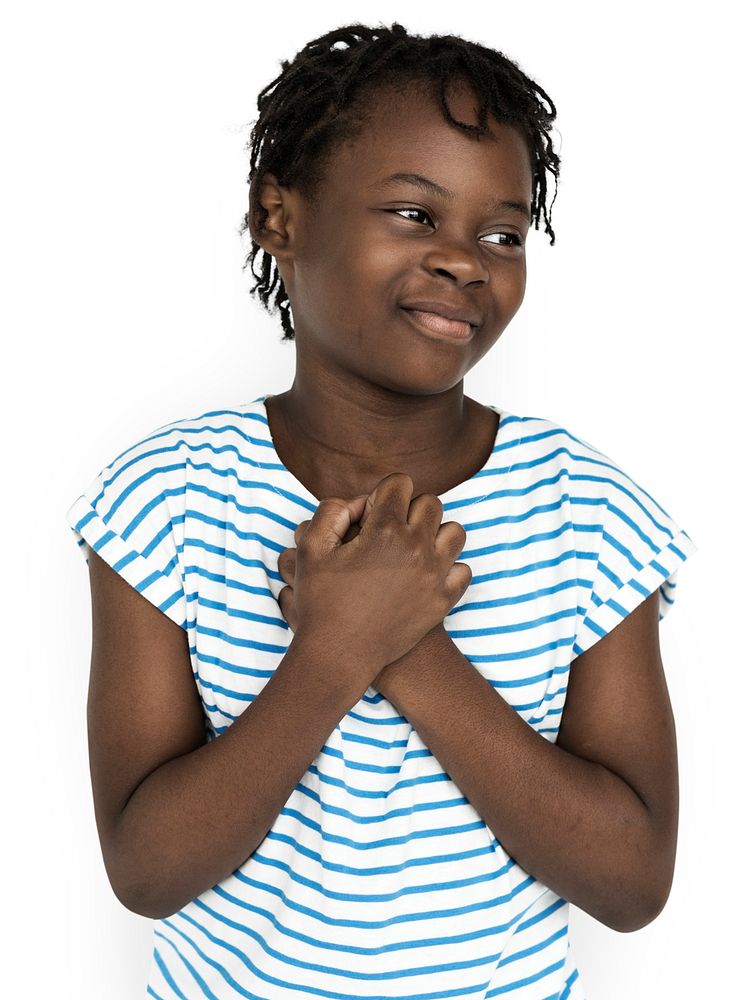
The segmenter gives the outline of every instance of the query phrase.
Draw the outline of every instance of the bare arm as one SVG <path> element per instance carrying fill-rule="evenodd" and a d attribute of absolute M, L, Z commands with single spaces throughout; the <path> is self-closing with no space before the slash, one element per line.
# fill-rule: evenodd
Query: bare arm
<path fill-rule="evenodd" d="M 339 721 L 363 694 L 365 670 L 352 671 L 340 655 L 330 656 L 322 642 L 296 637 L 262 692 L 220 737 L 206 744 L 204 718 L 190 664 L 186 633 L 121 578 L 93 551 L 90 556 L 93 621 L 93 648 L 88 705 L 90 760 L 96 816 L 106 869 L 116 895 L 128 909 L 151 918 L 167 917 L 236 870 L 261 843 L 283 806 Z"/>
<path fill-rule="evenodd" d="M 404 715 L 508 852 L 527 872 L 614 930 L 627 932 L 640 929 L 655 918 L 666 903 L 673 876 L 678 824 L 678 775 L 675 727 L 660 655 L 658 629 L 658 592 L 653 593 L 615 628 L 572 662 L 565 710 L 556 744 L 536 732 L 463 656 L 443 627 L 437 630 L 402 659 L 384 669 L 373 683 Z"/>

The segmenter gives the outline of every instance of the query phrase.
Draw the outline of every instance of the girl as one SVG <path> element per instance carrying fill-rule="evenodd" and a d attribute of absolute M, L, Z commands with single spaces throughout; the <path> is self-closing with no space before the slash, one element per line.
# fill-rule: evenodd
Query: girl
<path fill-rule="evenodd" d="M 616 931 L 634 931 L 655 919 L 669 895 L 676 847 L 678 792 L 674 725 L 659 652 L 658 624 L 673 602 L 678 567 L 697 547 L 656 501 L 607 456 L 549 419 L 515 414 L 464 396 L 463 378 L 492 348 L 524 300 L 526 237 L 542 218 L 553 245 L 546 176 L 559 177 L 549 133 L 556 109 L 544 91 L 501 53 L 455 36 L 412 36 L 397 22 L 389 28 L 351 24 L 311 41 L 260 95 L 250 157 L 249 258 L 261 303 L 279 307 L 284 340 L 296 340 L 296 371 L 291 389 L 164 425 L 112 460 L 66 514 L 91 573 L 93 642 L 88 712 L 91 771 L 98 833 L 111 886 L 125 907 L 155 920 L 148 995 L 157 998 L 313 997 L 582 999 L 586 992 L 567 938 L 570 900 Z"/>

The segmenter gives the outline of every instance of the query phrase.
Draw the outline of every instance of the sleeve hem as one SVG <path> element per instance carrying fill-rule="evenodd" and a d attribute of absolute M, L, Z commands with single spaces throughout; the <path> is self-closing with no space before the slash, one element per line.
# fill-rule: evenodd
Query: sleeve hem
<path fill-rule="evenodd" d="M 676 573 L 685 560 L 699 549 L 683 529 L 676 535 L 646 564 L 628 581 L 591 611 L 581 624 L 573 649 L 573 657 L 578 656 L 611 631 L 647 597 L 659 588 L 659 622 L 663 619 L 673 604 L 673 593 L 676 587 Z M 597 597 L 593 594 L 593 600 L 598 601 Z"/>
<path fill-rule="evenodd" d="M 88 563 L 90 547 L 107 562 L 109 566 L 163 613 L 186 631 L 187 627 L 186 597 L 174 558 L 163 572 L 153 567 L 145 557 L 108 526 L 83 493 L 72 505 L 66 513 L 66 521 L 74 533 L 82 556 Z"/>

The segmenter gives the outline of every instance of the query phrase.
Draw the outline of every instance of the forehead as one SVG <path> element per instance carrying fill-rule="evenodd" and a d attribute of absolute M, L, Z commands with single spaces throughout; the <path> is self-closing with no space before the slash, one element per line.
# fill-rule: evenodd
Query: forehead
<path fill-rule="evenodd" d="M 397 88 L 385 88 L 374 92 L 359 136 L 342 144 L 331 159 L 330 186 L 338 196 L 345 196 L 349 191 L 368 190 L 390 175 L 399 172 L 424 174 L 458 195 L 490 194 L 499 198 L 520 198 L 530 201 L 532 182 L 529 146 L 521 130 L 488 117 L 488 135 L 464 131 L 446 120 L 438 99 L 429 90 L 429 84 L 418 84 Z M 467 87 L 456 85 L 447 89 L 447 105 L 455 120 L 478 126 L 479 98 Z"/>

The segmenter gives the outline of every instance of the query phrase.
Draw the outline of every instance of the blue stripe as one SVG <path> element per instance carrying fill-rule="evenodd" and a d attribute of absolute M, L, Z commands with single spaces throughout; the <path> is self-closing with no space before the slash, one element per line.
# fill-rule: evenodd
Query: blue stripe
<path fill-rule="evenodd" d="M 166 981 L 169 986 L 180 1000 L 189 1000 L 181 991 L 172 977 L 158 949 L 154 948 L 153 955 L 157 965 Z M 153 933 L 157 934 L 160 933 L 156 931 Z"/>
<path fill-rule="evenodd" d="M 489 991 L 486 995 L 488 998 L 502 995 L 523 987 L 528 986 L 551 974 L 564 966 L 564 959 L 562 959 L 533 974 L 519 979 L 512 983 L 501 986 Z"/>
<path fill-rule="evenodd" d="M 425 921 L 435 921 L 440 917 L 454 921 L 472 914 L 481 914 L 497 905 L 503 905 L 504 901 L 487 899 L 480 903 L 428 911 L 415 911 L 380 920 L 351 920 L 327 916 L 324 909 L 317 910 L 306 906 L 289 897 L 283 890 L 269 883 L 245 877 L 239 872 L 239 880 L 259 891 L 258 898 L 265 894 L 273 895 L 280 906 L 293 912 L 308 917 L 313 921 L 332 927 L 351 927 L 369 931 L 391 928 L 397 926 Z M 235 906 L 265 917 L 281 928 L 273 914 L 261 907 L 247 902 L 218 885 L 213 888 L 215 894 Z M 518 912 L 508 920 L 492 924 L 487 923 L 484 931 L 478 934 L 506 934 L 521 916 Z M 529 875 L 509 896 L 509 901 L 515 901 L 518 895 L 534 882 Z M 193 901 L 197 907 L 210 911 L 201 898 Z M 534 904 L 530 904 L 523 909 L 523 914 Z M 294 937 L 298 932 L 290 932 Z"/>
<path fill-rule="evenodd" d="M 566 980 L 565 989 L 561 992 L 559 1000 L 566 1000 L 571 994 L 571 988 L 573 984 L 579 976 L 579 972 L 576 968 Z"/>
<path fill-rule="evenodd" d="M 499 952 L 463 962 L 452 962 L 386 972 L 366 973 L 344 968 L 338 968 L 305 961 L 272 948 L 264 938 L 247 925 L 237 923 L 218 914 L 224 924 L 237 927 L 240 935 L 254 939 L 266 953 L 292 968 L 306 969 L 326 975 L 334 975 L 361 981 L 383 981 L 419 975 L 432 974 L 439 978 L 443 974 L 490 964 L 499 958 Z M 241 961 L 251 973 L 275 985 L 293 985 L 264 973 L 256 967 L 247 955 L 232 944 L 228 939 L 219 937 L 204 925 L 197 922 L 189 913 L 183 912 L 178 915 L 190 923 L 212 942 L 227 950 Z M 195 945 L 194 941 L 179 928 L 165 920 L 168 924 L 188 941 L 208 963 L 221 972 L 232 987 L 234 982 L 224 968 L 209 958 Z M 300 987 L 303 991 L 325 996 L 336 995 L 304 984 Z M 372 950 L 372 954 L 386 954 L 399 949 L 402 945 Z M 430 938 L 421 943 L 425 946 L 439 946 L 439 938 Z M 454 991 L 435 994 L 441 996 L 465 995 Z M 476 985 L 473 989 L 479 989 L 481 985 Z M 407 946 L 414 946 L 412 942 Z"/>
<path fill-rule="evenodd" d="M 512 962 L 519 961 L 525 958 L 538 953 L 557 941 L 563 937 L 567 937 L 568 933 L 568 927 L 561 927 L 546 939 L 534 945 L 505 957 L 500 960 L 497 967 L 502 967 Z"/>
<path fill-rule="evenodd" d="M 155 935 L 166 941 L 176 953 L 183 964 L 188 970 L 199 987 L 203 996 L 210 1000 L 218 1000 L 217 996 L 213 993 L 206 982 L 197 970 L 172 940 L 159 930 L 155 930 Z M 190 1000 L 192 1000 L 191 993 Z"/>
<path fill-rule="evenodd" d="M 480 941 L 491 936 L 505 936 L 520 916 L 516 915 L 509 921 L 495 925 L 488 925 L 484 929 L 463 934 L 443 935 L 426 938 L 418 938 L 374 946 L 363 947 L 323 940 L 296 931 L 277 920 L 273 913 L 263 908 L 247 904 L 218 886 L 218 894 L 227 902 L 257 915 L 268 921 L 284 937 L 301 942 L 317 949 L 354 955 L 371 956 L 432 946 L 451 947 L 470 941 Z M 256 933 L 247 923 L 241 923 L 205 904 L 200 898 L 194 904 L 225 929 L 237 930 L 238 934 L 232 937 L 239 939 L 251 938 L 264 947 L 264 938 Z M 422 914 L 402 919 L 404 924 L 419 919 L 443 919 L 446 925 L 455 926 L 456 911 Z M 395 919 L 387 921 L 360 922 L 360 930 L 375 931 L 394 926 L 400 922 Z M 307 911 L 316 920 L 331 926 L 356 927 L 356 922 L 330 920 L 318 911 Z M 185 918 L 200 930 L 205 927 L 188 912 Z M 497 961 L 502 953 L 485 955 L 485 961 Z M 305 912 L 305 907 L 295 907 L 296 912 Z M 283 894 L 283 901 L 288 905 L 289 901 Z"/>
<path fill-rule="evenodd" d="M 260 844 L 232 874 L 158 925 L 173 952 L 171 969 L 155 947 L 155 967 L 173 995 L 183 996 L 178 969 L 198 996 L 304 996 L 355 997 L 355 983 L 402 980 L 415 989 L 393 999 L 500 996 L 535 990 L 556 1000 L 575 996 L 578 971 L 564 962 L 569 955 L 567 903 L 517 864 L 398 709 L 371 685 L 346 712 L 295 785 Z M 555 744 L 566 701 L 570 663 L 657 587 L 660 620 L 674 603 L 677 571 L 695 545 L 647 492 L 604 454 L 551 421 L 499 412 L 500 424 L 494 451 L 477 474 L 444 495 L 444 512 L 453 512 L 467 532 L 466 548 L 457 556 L 474 570 L 471 583 L 444 623 L 449 635 L 470 664 L 540 736 Z M 276 599 L 284 584 L 276 559 L 293 542 L 296 524 L 313 516 L 318 503 L 282 463 L 274 448 L 262 396 L 238 408 L 209 410 L 198 417 L 167 424 L 121 453 L 80 497 L 73 526 L 78 549 L 94 546 L 146 597 L 186 628 L 193 676 L 206 718 L 208 742 L 218 738 L 251 707 L 275 673 L 293 638 Z M 347 960 L 348 968 L 309 963 L 312 948 Z M 285 980 L 265 973 L 258 961 L 265 954 L 284 967 Z M 435 945 L 434 964 L 413 966 L 410 955 Z M 308 988 L 298 978 L 301 969 L 325 976 L 319 987 Z M 503 970 L 515 969 L 515 983 L 501 983 Z"/>

